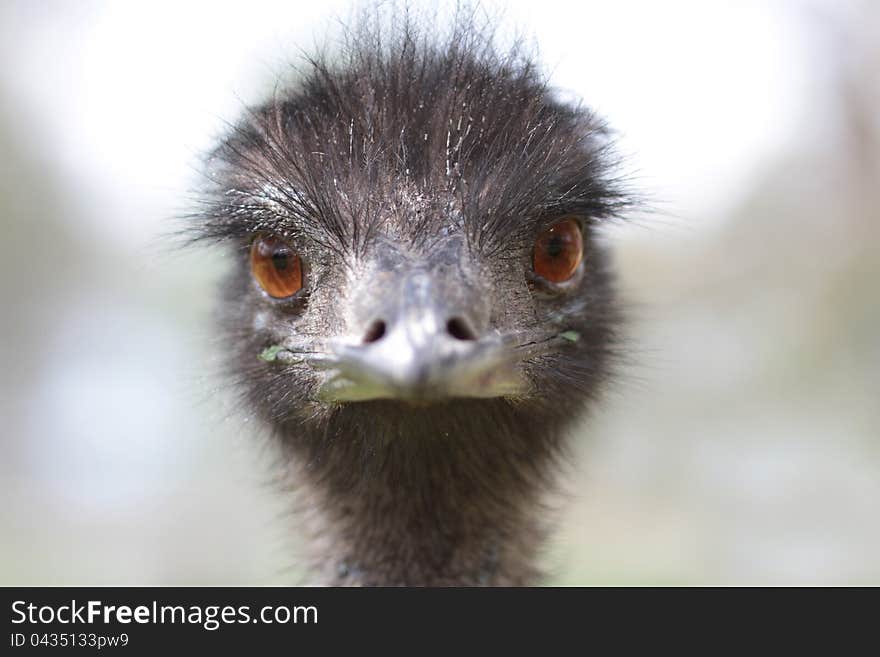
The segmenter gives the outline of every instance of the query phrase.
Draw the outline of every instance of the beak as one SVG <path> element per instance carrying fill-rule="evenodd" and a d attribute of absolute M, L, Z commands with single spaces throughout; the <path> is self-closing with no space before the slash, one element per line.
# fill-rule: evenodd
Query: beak
<path fill-rule="evenodd" d="M 381 399 L 393 399 L 417 402 L 466 397 L 479 398 L 519 396 L 527 391 L 527 385 L 518 365 L 523 355 L 515 349 L 514 340 L 495 333 L 481 332 L 472 311 L 480 305 L 462 298 L 462 287 L 438 284 L 427 273 L 419 272 L 403 281 L 397 291 L 396 302 L 387 305 L 364 324 L 364 331 L 355 338 L 331 342 L 331 356 L 314 364 L 329 371 L 319 391 L 319 399 L 329 402 L 348 402 Z"/>

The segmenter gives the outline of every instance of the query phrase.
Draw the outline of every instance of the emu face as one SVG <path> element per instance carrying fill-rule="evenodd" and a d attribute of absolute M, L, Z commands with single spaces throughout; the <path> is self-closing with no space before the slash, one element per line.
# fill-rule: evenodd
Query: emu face
<path fill-rule="evenodd" d="M 249 400 L 271 422 L 309 421 L 369 403 L 412 409 L 484 402 L 568 411 L 591 397 L 607 369 L 617 319 L 606 258 L 596 239 L 597 227 L 620 207 L 624 199 L 609 180 L 606 132 L 588 111 L 558 101 L 528 61 L 462 46 L 405 48 L 359 47 L 337 66 L 312 61 L 300 84 L 249 114 L 220 145 L 209 163 L 214 187 L 200 230 L 203 236 L 235 244 L 237 269 L 225 288 L 224 313 L 233 373 L 245 382 Z"/>
<path fill-rule="evenodd" d="M 498 54 L 479 30 L 463 23 L 444 44 L 417 38 L 409 24 L 387 39 L 369 29 L 354 34 L 339 62 L 309 61 L 298 83 L 252 111 L 227 135 L 208 162 L 212 185 L 199 218 L 198 236 L 231 244 L 236 267 L 225 285 L 222 309 L 230 374 L 241 383 L 246 404 L 272 428 L 286 450 L 311 546 L 312 571 L 323 584 L 533 584 L 540 574 L 534 562 L 546 525 L 540 501 L 568 427 L 601 388 L 614 350 L 618 315 L 606 256 L 596 237 L 601 225 L 627 203 L 609 172 L 607 133 L 587 110 L 557 100 L 526 57 Z"/>

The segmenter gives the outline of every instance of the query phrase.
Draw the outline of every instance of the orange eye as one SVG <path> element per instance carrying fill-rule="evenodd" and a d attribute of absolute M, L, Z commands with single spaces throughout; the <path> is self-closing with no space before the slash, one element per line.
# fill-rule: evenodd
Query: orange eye
<path fill-rule="evenodd" d="M 274 298 L 286 298 L 298 292 L 302 287 L 302 267 L 300 257 L 293 252 L 287 244 L 276 238 L 269 236 L 263 236 L 257 238 L 253 243 L 250 256 L 251 269 L 253 276 L 267 294 Z"/>
<path fill-rule="evenodd" d="M 565 219 L 543 232 L 536 241 L 533 254 L 533 268 L 535 273 L 546 280 L 555 283 L 561 283 L 570 279 L 574 274 L 583 257 L 583 236 L 578 222 L 573 219 Z"/>

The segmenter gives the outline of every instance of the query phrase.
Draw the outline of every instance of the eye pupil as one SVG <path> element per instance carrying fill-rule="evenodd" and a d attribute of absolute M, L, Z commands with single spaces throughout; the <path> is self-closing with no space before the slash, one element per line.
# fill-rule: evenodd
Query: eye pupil
<path fill-rule="evenodd" d="M 533 253 L 533 267 L 535 274 L 548 281 L 555 283 L 562 283 L 572 278 L 577 270 L 583 257 L 583 238 L 579 222 L 574 219 L 564 219 L 543 232 L 536 241 Z"/>
<path fill-rule="evenodd" d="M 551 237 L 546 246 L 546 254 L 551 258 L 556 258 L 564 252 L 565 245 L 562 239 L 559 236 L 555 235 Z"/>
<path fill-rule="evenodd" d="M 301 260 L 283 241 L 271 236 L 260 236 L 252 244 L 250 261 L 252 274 L 257 282 L 268 295 L 274 298 L 284 298 L 292 296 L 302 288 L 302 267 Z"/>

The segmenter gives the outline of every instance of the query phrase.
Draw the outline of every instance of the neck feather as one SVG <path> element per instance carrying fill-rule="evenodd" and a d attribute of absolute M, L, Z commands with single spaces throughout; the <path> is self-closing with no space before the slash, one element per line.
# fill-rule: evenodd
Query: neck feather
<path fill-rule="evenodd" d="M 339 409 L 322 420 L 286 426 L 281 435 L 292 459 L 306 533 L 310 538 L 315 583 L 338 585 L 431 585 L 436 586 L 523 585 L 536 583 L 540 574 L 534 563 L 546 529 L 541 506 L 542 495 L 550 486 L 564 428 L 559 418 L 569 416 L 499 400 L 467 400 L 417 409 L 387 402 L 365 403 Z"/>

